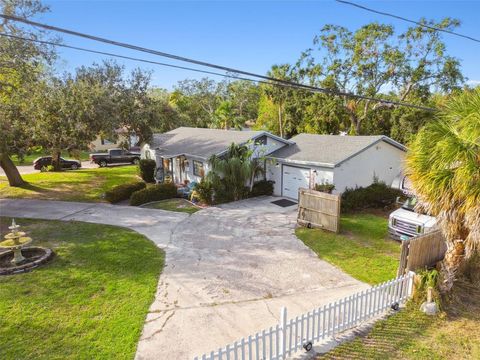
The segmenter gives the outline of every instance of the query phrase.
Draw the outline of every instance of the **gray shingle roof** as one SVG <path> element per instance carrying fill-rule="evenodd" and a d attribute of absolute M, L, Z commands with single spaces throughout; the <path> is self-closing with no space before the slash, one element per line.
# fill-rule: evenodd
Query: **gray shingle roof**
<path fill-rule="evenodd" d="M 238 144 L 244 143 L 265 133 L 262 131 L 242 131 L 215 129 L 200 128 L 181 127 L 174 130 L 161 134 L 154 134 L 149 148 L 155 149 L 159 148 L 159 153 L 163 156 L 173 156 L 185 154 L 207 159 L 212 155 L 221 153 L 229 147 L 232 142 Z"/>
<path fill-rule="evenodd" d="M 335 166 L 346 160 L 370 146 L 382 140 L 405 151 L 404 146 L 385 136 L 350 136 L 328 135 L 304 134 L 300 134 L 290 139 L 295 145 L 286 146 L 272 153 L 270 157 L 287 160 L 289 162 L 299 162 L 308 163 L 331 166 Z"/>

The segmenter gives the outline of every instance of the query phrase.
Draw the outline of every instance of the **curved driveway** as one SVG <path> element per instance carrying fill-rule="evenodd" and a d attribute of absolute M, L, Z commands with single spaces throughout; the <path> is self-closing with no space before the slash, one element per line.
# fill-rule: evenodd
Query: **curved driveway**
<path fill-rule="evenodd" d="M 194 356 L 220 347 L 270 326 L 277 324 L 281 307 L 286 305 L 290 318 L 336 299 L 368 287 L 321 260 L 294 235 L 296 207 L 284 208 L 271 204 L 272 197 L 262 197 L 206 209 L 189 216 L 185 214 L 156 210 L 97 204 L 73 203 L 32 200 L 12 200 L 0 199 L 0 216 L 10 216 L 84 221 L 129 227 L 147 236 L 166 251 L 166 266 L 160 278 L 155 301 L 151 306 L 137 350 L 137 359 L 190 359 Z"/>

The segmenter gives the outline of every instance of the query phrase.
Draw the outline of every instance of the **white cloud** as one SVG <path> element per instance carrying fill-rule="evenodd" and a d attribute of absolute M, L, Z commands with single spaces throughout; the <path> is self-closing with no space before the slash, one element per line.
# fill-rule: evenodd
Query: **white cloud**
<path fill-rule="evenodd" d="M 476 86 L 480 85 L 480 80 L 468 80 L 466 83 L 467 85 Z"/>

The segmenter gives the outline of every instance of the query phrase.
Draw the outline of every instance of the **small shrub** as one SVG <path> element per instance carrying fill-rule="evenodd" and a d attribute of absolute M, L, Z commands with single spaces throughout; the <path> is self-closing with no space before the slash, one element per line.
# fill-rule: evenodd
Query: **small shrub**
<path fill-rule="evenodd" d="M 47 166 L 43 166 L 40 171 L 43 172 L 51 172 L 55 171 L 55 169 L 53 165 L 45 165 Z"/>
<path fill-rule="evenodd" d="M 211 183 L 202 178 L 200 182 L 195 186 L 194 191 L 194 197 L 198 199 L 201 202 L 205 204 L 210 205 L 213 203 L 213 187 Z"/>
<path fill-rule="evenodd" d="M 139 163 L 139 169 L 140 175 L 143 180 L 148 183 L 154 183 L 155 181 L 155 174 L 156 164 L 155 160 L 151 159 L 141 159 Z"/>
<path fill-rule="evenodd" d="M 163 200 L 177 197 L 177 189 L 175 185 L 170 183 L 163 183 L 161 184 L 153 185 L 146 188 L 142 190 L 137 191 L 132 194 L 130 198 L 130 205 L 135 206 L 141 205 L 150 202 Z"/>
<path fill-rule="evenodd" d="M 122 184 L 114 187 L 111 189 L 105 192 L 105 198 L 108 202 L 113 203 L 117 203 L 124 200 L 128 200 L 133 193 L 140 190 L 145 189 L 146 185 L 144 182 L 136 182 L 134 183 Z"/>
<path fill-rule="evenodd" d="M 274 183 L 276 182 L 269 180 L 262 180 L 254 183 L 250 196 L 253 197 L 259 196 L 266 195 L 270 196 L 273 195 L 274 187 Z"/>
<path fill-rule="evenodd" d="M 322 183 L 320 184 L 315 184 L 315 190 L 320 192 L 324 192 L 330 194 L 331 194 L 334 189 L 335 189 L 335 185 L 327 183 Z"/>
<path fill-rule="evenodd" d="M 342 201 L 341 205 L 342 211 L 352 211 L 370 208 L 383 208 L 391 205 L 395 203 L 397 197 L 404 195 L 401 190 L 392 188 L 381 182 L 375 182 L 366 187 L 348 188 L 345 191 L 342 195 Z"/>

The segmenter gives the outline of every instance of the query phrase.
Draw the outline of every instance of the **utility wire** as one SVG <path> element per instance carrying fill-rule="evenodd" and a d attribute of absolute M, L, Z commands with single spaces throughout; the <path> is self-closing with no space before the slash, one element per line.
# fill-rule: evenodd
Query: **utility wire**
<path fill-rule="evenodd" d="M 73 46 L 62 43 L 58 43 L 44 40 L 26 38 L 15 35 L 3 33 L 0 32 L 0 36 L 12 38 L 20 40 L 34 42 L 42 44 L 61 47 L 86 52 L 98 54 L 130 60 L 140 62 L 163 66 L 173 68 L 196 72 L 228 78 L 239 80 L 248 81 L 254 83 L 260 83 L 274 86 L 278 86 L 296 89 L 305 90 L 292 84 L 274 83 L 262 80 L 249 78 L 233 75 L 194 68 L 183 66 L 160 62 L 122 55 L 113 53 L 89 49 L 81 47 Z"/>
<path fill-rule="evenodd" d="M 0 33 L 0 36 L 6 37 L 48 45 L 61 47 L 75 50 L 103 55 L 125 59 L 135 61 L 158 65 L 168 67 L 202 73 L 236 79 L 249 81 L 257 83 L 258 82 L 267 84 L 271 85 L 270 82 L 240 77 L 232 75 L 205 70 L 188 67 L 166 63 L 149 60 L 133 57 L 112 53 L 89 49 L 81 47 L 73 46 L 65 44 L 42 40 L 36 39 L 31 39 L 9 34 L 4 33 Z"/>
<path fill-rule="evenodd" d="M 360 99 L 370 101 L 386 104 L 402 106 L 429 111 L 435 111 L 436 109 L 398 101 L 382 99 L 329 89 L 312 86 L 249 72 L 224 66 L 184 57 L 134 45 L 104 38 L 54 26 L 49 25 L 10 15 L 0 14 L 0 17 L 9 20 L 21 22 L 30 25 L 53 31 L 59 32 L 121 47 L 147 53 L 180 61 L 191 63 L 202 66 L 213 68 L 224 71 L 262 79 L 278 84 L 285 84 L 298 89 L 308 90 L 314 92 Z"/>
<path fill-rule="evenodd" d="M 444 29 L 429 25 L 406 18 L 393 14 L 381 11 L 366 7 L 362 5 L 348 1 L 342 0 L 336 0 L 337 2 L 359 8 L 366 11 L 386 16 L 394 18 L 411 23 L 433 30 L 446 33 L 480 43 L 480 39 L 475 38 L 470 36 L 454 32 L 447 29 Z"/>

